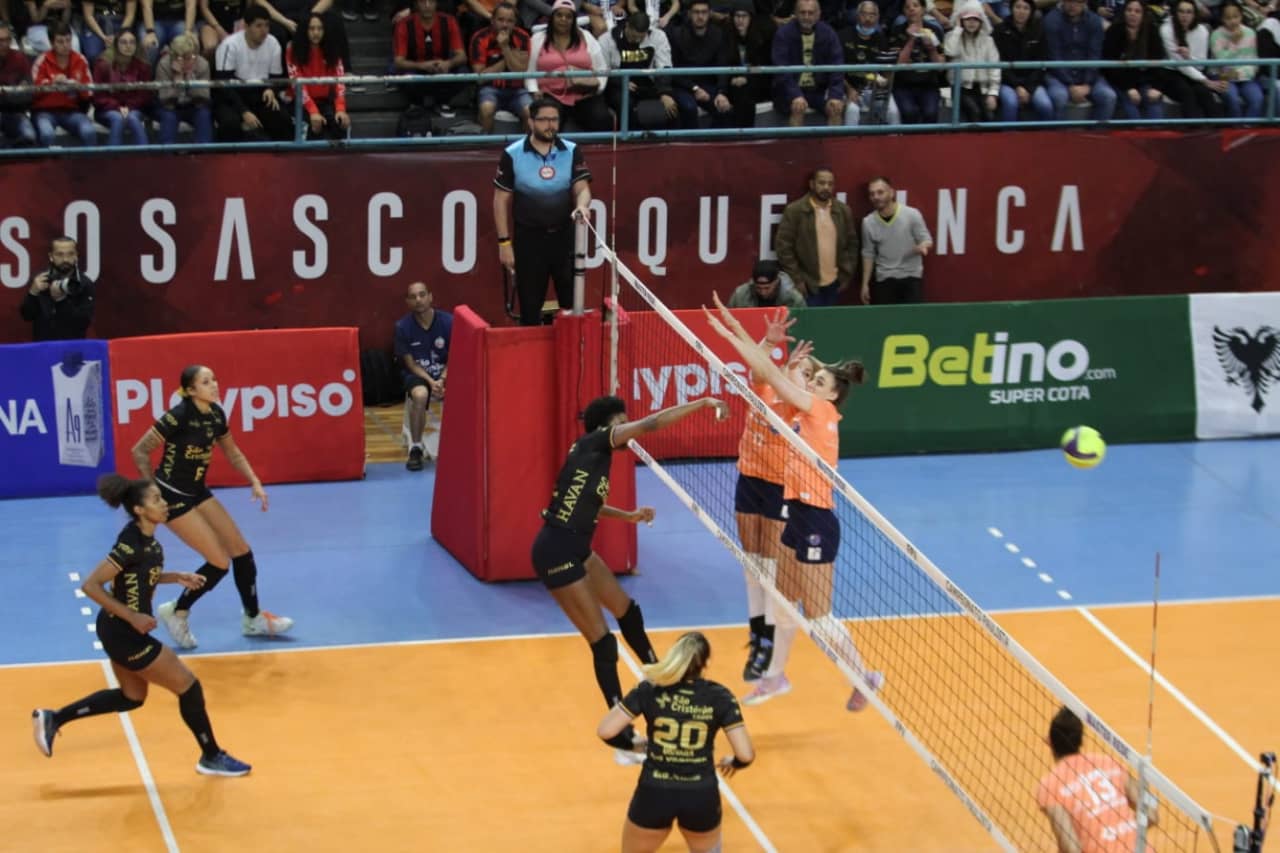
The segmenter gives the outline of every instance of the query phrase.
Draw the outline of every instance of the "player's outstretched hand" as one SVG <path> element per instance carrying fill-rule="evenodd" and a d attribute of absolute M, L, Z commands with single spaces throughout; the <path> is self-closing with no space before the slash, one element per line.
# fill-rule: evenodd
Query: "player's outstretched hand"
<path fill-rule="evenodd" d="M 654 507 L 642 506 L 637 508 L 631 513 L 633 522 L 637 524 L 643 522 L 649 525 L 653 523 L 656 513 Z"/>
<path fill-rule="evenodd" d="M 715 419 L 718 421 L 724 421 L 729 415 L 729 408 L 726 402 L 717 398 L 706 398 L 707 404 L 713 408 L 715 412 Z"/>
<path fill-rule="evenodd" d="M 786 307 L 779 307 L 776 311 L 766 316 L 766 322 L 765 341 L 772 346 L 778 346 L 788 342 L 792 342 L 796 339 L 787 333 L 795 322 L 795 318 L 790 318 Z"/>
<path fill-rule="evenodd" d="M 268 496 L 260 482 L 256 482 L 251 486 L 252 500 L 260 502 L 261 506 L 261 511 L 266 512 L 268 509 Z"/>

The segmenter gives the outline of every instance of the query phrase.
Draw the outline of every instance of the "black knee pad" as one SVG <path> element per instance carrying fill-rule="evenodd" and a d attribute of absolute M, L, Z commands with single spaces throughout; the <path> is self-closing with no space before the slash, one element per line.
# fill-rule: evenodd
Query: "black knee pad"
<path fill-rule="evenodd" d="M 593 656 L 593 660 L 596 664 L 615 665 L 618 659 L 618 647 L 616 637 L 611 633 L 606 633 L 602 638 L 590 644 Z"/>

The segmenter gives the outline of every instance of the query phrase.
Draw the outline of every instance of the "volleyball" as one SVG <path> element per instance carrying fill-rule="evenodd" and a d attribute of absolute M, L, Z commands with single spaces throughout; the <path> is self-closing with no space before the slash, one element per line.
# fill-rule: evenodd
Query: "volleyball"
<path fill-rule="evenodd" d="M 1081 425 L 1069 429 L 1063 434 L 1060 444 L 1067 462 L 1077 468 L 1086 469 L 1096 467 L 1103 459 L 1106 452 L 1106 444 L 1099 432 L 1091 427 Z"/>

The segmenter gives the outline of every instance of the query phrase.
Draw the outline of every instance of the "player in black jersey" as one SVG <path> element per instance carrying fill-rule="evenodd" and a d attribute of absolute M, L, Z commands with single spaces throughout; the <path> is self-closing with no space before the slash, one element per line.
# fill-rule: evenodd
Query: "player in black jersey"
<path fill-rule="evenodd" d="M 196 573 L 164 572 L 162 547 L 154 538 L 155 528 L 166 520 L 168 509 L 158 487 L 149 480 L 129 480 L 117 474 L 106 474 L 98 480 L 98 494 L 111 507 L 124 507 L 131 519 L 118 536 L 111 551 L 82 584 L 84 594 L 101 606 L 96 623 L 97 634 L 120 687 L 98 691 L 58 710 L 38 709 L 31 714 L 36 745 L 45 756 L 51 757 L 54 739 L 62 725 L 88 716 L 131 711 L 143 706 L 151 683 L 177 694 L 181 716 L 196 738 L 202 753 L 195 770 L 205 775 L 242 776 L 251 768 L 219 748 L 209 721 L 201 683 L 173 651 L 149 634 L 157 625 L 151 611 L 155 587 L 162 583 L 178 583 L 189 589 L 199 589 L 206 580 Z"/>
<path fill-rule="evenodd" d="M 207 580 L 202 588 L 185 590 L 175 601 L 159 604 L 157 614 L 178 647 L 192 650 L 197 644 L 188 623 L 189 610 L 200 597 L 214 588 L 230 569 L 242 601 L 242 631 L 246 636 L 275 635 L 289 631 L 294 620 L 262 610 L 258 605 L 256 560 L 234 520 L 204 482 L 215 444 L 220 446 L 229 463 L 250 483 L 253 499 L 260 502 L 263 513 L 269 508 L 265 490 L 232 437 L 219 398 L 218 382 L 210 368 L 193 364 L 182 371 L 179 388 L 183 399 L 159 419 L 132 449 L 132 456 L 142 477 L 155 480 L 170 508 L 167 525 L 181 540 L 204 558 L 205 564 L 196 572 Z M 160 464 L 153 472 L 151 456 L 158 448 L 163 448 Z"/>
<path fill-rule="evenodd" d="M 612 452 L 636 437 L 668 427 L 699 410 L 712 408 L 720 421 L 729 415 L 725 402 L 710 397 L 671 407 L 636 421 L 627 421 L 624 402 L 616 396 L 604 396 L 591 401 L 583 412 L 585 434 L 575 441 L 560 472 L 548 507 L 541 513 L 545 523 L 532 545 L 532 561 L 535 572 L 591 647 L 596 679 L 609 708 L 621 698 L 621 685 L 617 674 L 618 644 L 604 621 L 602 606 L 616 617 L 622 636 L 644 664 L 657 660 L 645 631 L 640 607 L 628 596 L 604 561 L 592 551 L 591 541 L 599 517 L 614 518 L 633 523 L 653 521 L 654 510 L 646 506 L 627 512 L 607 505 Z M 620 732 L 611 744 L 621 750 L 631 750 L 637 746 L 630 729 Z"/>
<path fill-rule="evenodd" d="M 718 768 L 726 777 L 754 761 L 754 750 L 737 701 L 727 687 L 702 677 L 710 656 L 710 644 L 700 632 L 689 632 L 680 637 L 661 662 L 644 666 L 645 679 L 612 709 L 599 724 L 597 734 L 605 740 L 616 736 L 634 719 L 643 715 L 648 731 L 648 753 L 623 826 L 622 853 L 641 853 L 658 850 L 669 834 L 673 822 L 677 822 L 690 851 L 719 851 L 720 843 L 721 805 L 714 760 L 714 747 L 717 731 L 724 730 L 734 753 L 721 759 Z"/>

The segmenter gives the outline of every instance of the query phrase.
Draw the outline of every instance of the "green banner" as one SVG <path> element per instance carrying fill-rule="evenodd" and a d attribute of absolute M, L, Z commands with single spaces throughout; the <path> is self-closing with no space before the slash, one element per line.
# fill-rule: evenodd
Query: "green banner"
<path fill-rule="evenodd" d="M 844 407 L 840 431 L 842 455 L 1019 449 L 1055 446 L 1066 428 L 1079 424 L 1094 426 L 1111 442 L 1186 440 L 1195 436 L 1195 395 L 1187 297 L 1179 296 L 807 309 L 794 312 L 799 320 L 791 331 L 797 338 L 814 340 L 817 357 L 827 361 L 851 357 L 863 360 L 867 382 L 854 390 Z"/>

